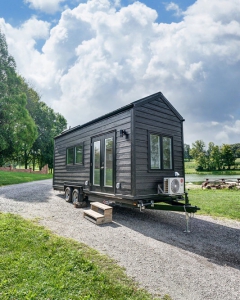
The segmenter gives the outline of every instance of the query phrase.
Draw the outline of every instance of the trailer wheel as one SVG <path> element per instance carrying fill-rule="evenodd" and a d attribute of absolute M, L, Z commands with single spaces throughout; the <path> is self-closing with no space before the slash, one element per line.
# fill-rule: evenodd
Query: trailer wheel
<path fill-rule="evenodd" d="M 72 188 L 70 187 L 66 187 L 65 192 L 65 201 L 67 202 L 71 202 L 72 200 Z"/>
<path fill-rule="evenodd" d="M 77 204 L 79 201 L 79 193 L 78 189 L 74 189 L 72 193 L 72 200 L 73 204 Z"/>
<path fill-rule="evenodd" d="M 72 193 L 72 201 L 75 207 L 82 208 L 87 207 L 87 201 L 79 201 L 79 191 L 78 189 L 74 189 Z"/>

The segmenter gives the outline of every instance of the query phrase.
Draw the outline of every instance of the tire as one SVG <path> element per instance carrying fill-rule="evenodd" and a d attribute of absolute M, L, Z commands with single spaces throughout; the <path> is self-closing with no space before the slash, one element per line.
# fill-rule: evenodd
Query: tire
<path fill-rule="evenodd" d="M 65 201 L 68 202 L 72 202 L 72 188 L 70 187 L 66 187 L 65 192 Z"/>
<path fill-rule="evenodd" d="M 78 204 L 79 200 L 79 190 L 78 189 L 74 189 L 72 193 L 72 200 L 73 204 Z"/>

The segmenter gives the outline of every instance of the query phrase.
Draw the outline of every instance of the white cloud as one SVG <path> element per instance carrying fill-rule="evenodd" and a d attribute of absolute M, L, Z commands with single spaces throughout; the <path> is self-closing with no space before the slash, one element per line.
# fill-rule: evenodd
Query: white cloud
<path fill-rule="evenodd" d="M 236 120 L 240 117 L 239 85 L 240 75 L 240 11 L 239 0 L 221 0 L 221 6 L 218 0 L 207 1 L 199 0 L 183 13 L 184 17 L 181 22 L 168 24 L 156 23 L 157 15 L 156 11 L 139 2 L 116 10 L 115 5 L 119 1 L 97 0 L 90 0 L 72 9 L 65 9 L 58 23 L 49 32 L 49 24 L 33 18 L 18 28 L 14 28 L 0 19 L 0 25 L 7 37 L 10 51 L 15 58 L 20 73 L 33 83 L 42 95 L 42 100 L 64 115 L 71 126 L 81 124 L 128 103 L 160 90 L 185 118 L 185 140 L 189 143 L 199 139 L 216 142 L 227 137 L 230 142 L 239 141 L 239 136 L 233 129 L 232 133 L 228 128 L 235 128 L 236 124 L 229 124 L 229 114 Z M 36 40 L 45 38 L 45 43 L 40 54 L 36 49 Z"/>
<path fill-rule="evenodd" d="M 236 120 L 232 126 L 227 125 L 224 127 L 225 129 L 228 133 L 232 133 L 240 135 L 240 120 Z"/>
<path fill-rule="evenodd" d="M 165 4 L 165 7 L 167 11 L 173 10 L 174 12 L 175 10 L 175 14 L 176 16 L 180 16 L 184 13 L 182 11 L 176 3 L 172 2 Z"/>
<path fill-rule="evenodd" d="M 42 11 L 46 13 L 52 14 L 60 10 L 60 3 L 65 2 L 67 1 L 65 0 L 24 0 L 25 3 L 29 4 L 30 8 Z"/>

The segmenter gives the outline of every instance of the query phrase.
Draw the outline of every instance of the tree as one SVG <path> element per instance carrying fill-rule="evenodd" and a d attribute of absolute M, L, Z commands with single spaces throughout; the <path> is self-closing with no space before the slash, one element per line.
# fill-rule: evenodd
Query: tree
<path fill-rule="evenodd" d="M 62 132 L 67 126 L 67 122 L 65 118 L 60 114 L 54 112 L 54 110 L 47 106 L 44 102 L 40 101 L 39 95 L 31 88 L 30 88 L 23 78 L 23 84 L 22 88 L 24 88 L 26 93 L 28 102 L 27 107 L 31 116 L 34 120 L 37 126 L 38 136 L 34 143 L 32 147 L 24 157 L 25 161 L 25 164 L 32 162 L 34 170 L 36 163 L 38 164 L 40 169 L 47 163 L 50 169 L 54 168 L 53 167 L 53 159 L 54 137 Z"/>
<path fill-rule="evenodd" d="M 194 158 L 197 163 L 197 169 L 199 170 L 206 169 L 206 158 L 205 143 L 201 140 L 197 140 L 196 142 L 192 144 L 192 149 L 190 151 L 191 156 Z"/>
<path fill-rule="evenodd" d="M 16 73 L 16 64 L 14 59 L 8 52 L 8 48 L 4 34 L 3 35 L 0 29 L 0 99 L 2 99 L 9 96 L 14 94 L 18 94 L 17 88 L 19 83 L 19 79 Z"/>
<path fill-rule="evenodd" d="M 240 143 L 236 143 L 236 144 L 231 145 L 232 151 L 235 157 L 236 158 L 240 158 Z"/>
<path fill-rule="evenodd" d="M 227 144 L 223 144 L 222 149 L 222 155 L 223 165 L 228 167 L 229 170 L 231 166 L 235 165 L 235 157 L 232 150 L 231 146 Z"/>
<path fill-rule="evenodd" d="M 5 37 L 0 30 L 0 165 L 2 165 L 8 160 L 13 159 L 22 148 L 30 149 L 36 137 L 36 127 L 26 108 L 26 95 L 22 94 L 20 89 L 21 81 L 16 72 L 16 65 L 13 57 L 8 54 L 8 49 Z"/>
<path fill-rule="evenodd" d="M 188 159 L 189 162 L 192 157 L 190 153 L 191 147 L 190 149 L 190 145 L 186 144 L 184 144 L 184 159 Z"/>
<path fill-rule="evenodd" d="M 221 149 L 218 145 L 214 145 L 212 148 L 212 150 L 210 156 L 211 166 L 211 170 L 217 170 L 215 169 L 220 170 L 222 167 L 222 158 Z"/>
<path fill-rule="evenodd" d="M 9 161 L 16 161 L 24 163 L 26 169 L 31 162 L 34 169 L 37 162 L 41 169 L 47 163 L 51 169 L 53 165 L 53 138 L 66 128 L 67 123 L 64 117 L 57 113 L 47 106 L 44 102 L 40 101 L 40 97 L 36 91 L 27 83 L 25 79 L 20 76 L 16 73 L 16 64 L 13 57 L 8 54 L 8 49 L 5 37 L 0 30 L 0 166 Z"/>

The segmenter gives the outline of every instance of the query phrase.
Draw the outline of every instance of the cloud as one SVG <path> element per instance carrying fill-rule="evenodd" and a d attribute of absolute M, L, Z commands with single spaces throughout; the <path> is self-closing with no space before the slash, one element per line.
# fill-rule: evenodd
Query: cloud
<path fill-rule="evenodd" d="M 238 120 L 232 124 L 232 126 L 227 125 L 224 127 L 225 129 L 228 133 L 232 133 L 240 135 L 240 120 Z"/>
<path fill-rule="evenodd" d="M 216 135 L 216 140 L 220 141 L 222 143 L 220 144 L 225 144 L 232 143 L 232 142 L 236 136 L 239 137 L 240 135 L 240 120 L 238 120 L 234 122 L 230 122 L 227 124 L 222 124 L 222 128 Z M 239 139 L 236 139 L 235 142 L 238 143 L 239 143 Z"/>
<path fill-rule="evenodd" d="M 25 0 L 23 1 L 27 4 L 29 4 L 30 8 L 37 10 L 43 11 L 43 12 L 47 13 L 52 14 L 60 10 L 60 5 L 62 2 L 66 2 L 66 0 Z"/>
<path fill-rule="evenodd" d="M 44 91 L 44 95 L 45 93 L 51 77 L 55 78 L 56 72 L 53 73 L 51 72 L 53 64 L 54 64 L 52 60 L 48 60 L 45 55 L 36 50 L 37 41 L 42 39 L 46 40 L 49 36 L 50 24 L 44 21 L 38 20 L 34 17 L 24 23 L 18 28 L 13 28 L 10 24 L 6 24 L 3 19 L 0 19 L 0 27 L 4 34 L 5 32 L 10 54 L 15 58 L 17 65 L 17 69 L 19 73 L 32 83 L 35 88 L 39 91 Z"/>
<path fill-rule="evenodd" d="M 6 35 L 10 51 L 15 58 L 20 73 L 33 83 L 42 96 L 42 100 L 64 115 L 71 126 L 81 124 L 135 100 L 159 91 L 164 94 L 186 120 L 185 125 L 185 140 L 188 144 L 198 139 L 221 143 L 228 138 L 229 142 L 240 141 L 236 130 L 231 132 L 229 128 L 237 128 L 240 112 L 240 90 L 239 86 L 240 70 L 240 9 L 238 0 L 222 0 L 219 6 L 219 0 L 206 1 L 199 0 L 183 12 L 183 17 L 180 22 L 168 24 L 156 23 L 157 12 L 140 2 L 136 2 L 126 7 L 116 8 L 118 1 L 98 0 L 90 0 L 72 9 L 64 10 L 58 23 L 50 29 L 50 24 L 33 18 L 25 23 L 19 28 L 14 28 L 0 19 L 0 25 Z M 45 43 L 41 52 L 36 50 L 36 41 L 44 37 Z M 229 123 L 229 115 L 233 117 L 234 123 Z"/>
<path fill-rule="evenodd" d="M 169 2 L 171 3 L 167 3 L 166 2 L 165 7 L 167 11 L 171 11 L 171 10 L 175 11 L 175 15 L 177 16 L 181 16 L 183 13 L 181 9 L 180 9 L 178 5 L 173 2 Z"/>

